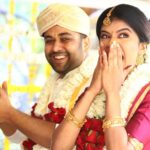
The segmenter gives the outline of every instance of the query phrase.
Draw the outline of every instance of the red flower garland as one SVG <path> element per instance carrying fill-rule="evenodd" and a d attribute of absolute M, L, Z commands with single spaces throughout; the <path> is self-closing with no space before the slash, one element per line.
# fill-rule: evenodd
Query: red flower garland
<path fill-rule="evenodd" d="M 34 145 L 37 144 L 35 142 L 28 138 L 27 140 L 23 141 L 23 143 L 22 144 L 25 150 L 32 150 Z M 42 119 L 42 117 L 41 116 L 37 117 L 34 112 L 35 110 L 35 108 L 37 104 L 36 102 L 32 107 L 31 115 L 32 117 Z"/>
<path fill-rule="evenodd" d="M 48 107 L 51 111 L 48 113 L 44 115 L 45 120 L 52 122 L 59 123 L 63 120 L 66 113 L 66 110 L 63 108 L 54 108 L 54 104 L 52 101 L 48 106 Z"/>
<path fill-rule="evenodd" d="M 26 150 L 32 150 L 34 145 L 36 144 L 36 143 L 29 139 L 25 140 L 27 141 L 23 141 L 23 145 L 25 149 Z"/>
<path fill-rule="evenodd" d="M 66 110 L 63 108 L 54 108 L 54 104 L 52 101 L 48 106 L 48 107 L 50 111 L 50 112 L 44 115 L 44 117 L 40 116 L 36 116 L 34 112 L 35 110 L 36 105 L 37 107 L 37 103 L 33 105 L 31 113 L 31 116 L 37 118 L 45 120 L 56 123 L 60 123 L 63 119 L 66 113 Z M 30 139 L 25 140 L 27 141 L 23 141 L 23 143 L 22 143 L 25 149 L 26 150 L 32 150 L 34 145 L 36 145 L 36 143 Z"/>
<path fill-rule="evenodd" d="M 104 138 L 104 134 L 102 128 L 102 121 L 98 119 L 94 119 L 87 118 L 87 120 L 84 126 L 82 127 L 80 132 L 77 138 L 76 143 L 77 150 L 103 150 L 104 144 L 105 146 Z M 53 102 L 51 102 L 48 106 L 50 112 L 44 115 L 44 117 L 40 116 L 37 117 L 34 112 L 37 104 L 35 104 L 32 108 L 31 114 L 33 118 L 34 117 L 45 120 L 56 123 L 60 123 L 63 120 L 66 113 L 66 110 L 63 108 L 55 108 Z M 34 145 L 36 145 L 37 144 L 30 139 L 27 139 L 27 140 L 23 142 L 23 145 L 26 150 L 32 150 Z"/>
<path fill-rule="evenodd" d="M 92 119 L 88 118 L 87 121 L 83 127 L 82 127 L 80 132 L 76 141 L 77 149 L 78 150 L 102 150 L 105 144 L 104 139 L 104 134 L 102 128 L 102 121 L 98 119 L 94 119 L 94 118 Z"/>

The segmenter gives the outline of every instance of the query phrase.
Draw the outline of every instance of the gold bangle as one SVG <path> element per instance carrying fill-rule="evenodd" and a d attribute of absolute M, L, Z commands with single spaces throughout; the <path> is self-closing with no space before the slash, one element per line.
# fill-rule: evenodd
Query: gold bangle
<path fill-rule="evenodd" d="M 129 138 L 128 138 L 130 143 L 131 143 L 135 150 L 142 150 L 143 148 L 143 143 L 140 142 L 136 139 L 129 136 Z"/>
<path fill-rule="evenodd" d="M 79 128 L 81 128 L 84 124 L 86 121 L 86 119 L 82 120 L 80 120 L 77 118 L 75 116 L 72 111 L 69 111 L 66 116 L 65 119 L 68 121 L 70 121 L 74 124 Z"/>
<path fill-rule="evenodd" d="M 116 116 L 118 117 L 114 117 L 110 119 L 104 119 L 103 122 L 103 127 L 102 125 L 103 130 L 113 127 L 123 127 L 127 124 L 126 123 L 125 119 L 120 117 L 121 116 Z"/>

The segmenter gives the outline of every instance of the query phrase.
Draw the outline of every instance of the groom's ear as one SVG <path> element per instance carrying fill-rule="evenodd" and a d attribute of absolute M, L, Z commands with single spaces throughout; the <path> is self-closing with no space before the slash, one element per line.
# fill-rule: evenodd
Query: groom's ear
<path fill-rule="evenodd" d="M 7 82 L 5 80 L 2 84 L 2 89 L 7 93 L 8 93 L 7 86 Z"/>

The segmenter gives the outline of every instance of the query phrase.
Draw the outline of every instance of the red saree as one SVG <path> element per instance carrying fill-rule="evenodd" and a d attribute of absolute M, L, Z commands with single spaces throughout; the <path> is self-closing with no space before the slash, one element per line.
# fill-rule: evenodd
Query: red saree
<path fill-rule="evenodd" d="M 143 143 L 144 147 L 143 150 L 150 150 L 150 83 L 149 83 L 143 87 L 137 96 L 134 102 L 132 107 L 129 112 L 129 114 L 127 120 L 127 121 L 129 120 L 126 127 L 127 132 L 131 135 L 131 137 L 135 138 L 142 143 Z"/>

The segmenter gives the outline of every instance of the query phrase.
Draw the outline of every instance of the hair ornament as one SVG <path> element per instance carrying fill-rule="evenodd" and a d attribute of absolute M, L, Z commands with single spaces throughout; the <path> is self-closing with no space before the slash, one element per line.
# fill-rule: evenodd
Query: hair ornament
<path fill-rule="evenodd" d="M 103 21 L 103 25 L 107 26 L 111 24 L 111 18 L 110 18 L 112 14 L 112 10 L 113 11 L 115 7 L 112 7 L 107 14 Z"/>

